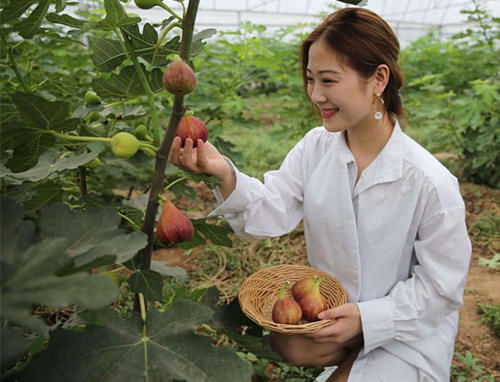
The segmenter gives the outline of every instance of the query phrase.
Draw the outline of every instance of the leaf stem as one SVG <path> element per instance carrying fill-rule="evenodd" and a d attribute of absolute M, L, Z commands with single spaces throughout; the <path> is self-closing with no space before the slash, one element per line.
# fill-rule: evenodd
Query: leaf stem
<path fill-rule="evenodd" d="M 129 55 L 132 61 L 146 94 L 148 102 L 151 115 L 152 122 L 153 138 L 154 143 L 158 145 L 160 141 L 159 126 L 157 111 L 156 106 L 154 100 L 154 95 L 148 80 L 138 60 L 134 50 L 133 45 L 125 29 L 121 28 L 122 35 Z"/>
<path fill-rule="evenodd" d="M 25 92 L 30 92 L 30 90 L 25 83 L 24 80 L 19 71 L 16 62 L 12 53 L 12 47 L 9 46 L 7 50 L 8 56 L 17 79 L 21 85 Z M 0 33 L 2 43 L 4 46 L 8 46 L 7 42 L 3 33 Z"/>
<path fill-rule="evenodd" d="M 54 135 L 55 137 L 72 141 L 94 142 L 110 142 L 112 138 L 102 137 L 78 136 L 75 136 L 59 133 L 55 131 L 51 130 L 44 131 L 48 134 Z M 43 131 L 45 130 L 41 130 L 39 131 Z"/>
<path fill-rule="evenodd" d="M 139 291 L 139 300 L 141 313 L 141 317 L 144 323 L 146 322 L 146 309 L 144 297 L 143 293 L 140 293 Z"/>
<path fill-rule="evenodd" d="M 164 189 L 164 191 L 168 190 L 169 189 L 175 185 L 176 184 L 188 178 L 188 176 L 184 176 L 180 178 L 179 178 L 172 182 L 167 185 Z"/>
<path fill-rule="evenodd" d="M 153 52 L 152 61 L 154 64 L 156 56 L 160 47 L 168 32 L 176 26 L 182 28 L 182 25 L 178 23 L 173 23 L 169 25 L 162 31 L 162 32 L 159 39 L 155 46 L 155 48 Z"/>

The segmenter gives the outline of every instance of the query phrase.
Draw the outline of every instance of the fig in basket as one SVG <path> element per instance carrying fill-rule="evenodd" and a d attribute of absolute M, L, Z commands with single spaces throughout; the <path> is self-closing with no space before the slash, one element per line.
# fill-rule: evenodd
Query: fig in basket
<path fill-rule="evenodd" d="M 315 278 L 309 278 L 305 279 L 302 279 L 295 282 L 291 290 L 293 296 L 296 301 L 300 301 L 303 296 L 312 290 L 315 283 L 317 279 Z"/>
<path fill-rule="evenodd" d="M 302 312 L 301 308 L 297 302 L 292 298 L 285 295 L 285 289 L 288 284 L 288 281 L 282 285 L 278 298 L 278 299 L 275 303 L 272 310 L 272 318 L 274 322 L 284 324 L 295 324 L 299 322 L 302 318 Z"/>
<path fill-rule="evenodd" d="M 325 277 L 314 281 L 312 288 L 299 299 L 299 304 L 302 309 L 303 314 L 304 318 L 310 321 L 318 321 L 318 314 L 328 308 L 327 300 L 321 295 L 320 290 L 320 284 L 327 278 Z"/>

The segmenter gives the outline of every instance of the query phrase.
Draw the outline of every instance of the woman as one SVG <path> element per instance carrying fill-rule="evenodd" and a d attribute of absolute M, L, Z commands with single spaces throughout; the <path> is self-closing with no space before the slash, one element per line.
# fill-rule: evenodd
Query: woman
<path fill-rule="evenodd" d="M 319 313 L 319 319 L 336 319 L 333 324 L 307 336 L 272 335 L 273 348 L 292 364 L 314 366 L 340 366 L 327 368 L 317 381 L 448 381 L 458 323 L 458 310 L 461 305 L 471 251 L 465 223 L 465 210 L 456 179 L 433 156 L 402 132 L 396 118 L 403 114 L 399 90 L 404 80 L 398 65 L 399 43 L 389 25 L 373 12 L 360 8 L 345 8 L 330 15 L 302 43 L 302 67 L 307 95 L 322 117 L 323 125 L 308 132 L 287 155 L 279 170 L 266 172 L 263 183 L 240 172 L 209 143 L 198 142 L 197 150 L 189 139 L 181 150 L 179 137 L 173 142 L 170 159 L 176 165 L 187 170 L 216 176 L 222 182 L 215 193 L 221 205 L 210 215 L 224 215 L 236 233 L 251 238 L 262 238 L 287 234 L 303 219 L 309 261 L 312 266 L 324 270 L 339 280 L 347 291 L 348 304 Z"/>

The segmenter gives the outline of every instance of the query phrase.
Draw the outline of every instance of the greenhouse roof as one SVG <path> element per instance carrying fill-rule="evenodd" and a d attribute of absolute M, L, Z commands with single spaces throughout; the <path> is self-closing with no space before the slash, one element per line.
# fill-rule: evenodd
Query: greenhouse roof
<path fill-rule="evenodd" d="M 328 13 L 335 7 L 344 7 L 349 5 L 339 1 L 323 0 L 201 0 L 196 25 L 199 28 L 213 27 L 219 30 L 235 30 L 245 22 L 250 22 L 254 24 L 264 25 L 271 30 L 285 26 L 295 25 L 299 23 L 317 23 L 322 14 Z M 383 16 L 391 25 L 402 42 L 410 41 L 427 32 L 429 28 L 439 29 L 444 36 L 448 36 L 466 28 L 467 20 L 467 15 L 460 12 L 464 9 L 474 10 L 474 1 L 453 0 L 367 0 L 365 7 L 374 11 Z M 152 23 L 166 17 L 164 11 L 156 7 L 154 12 L 141 10 L 135 7 L 132 0 L 127 11 L 139 14 L 145 20 Z M 500 18 L 500 0 L 476 0 L 475 2 L 495 16 Z M 173 9 L 179 9 L 179 4 L 174 1 L 164 0 Z"/>

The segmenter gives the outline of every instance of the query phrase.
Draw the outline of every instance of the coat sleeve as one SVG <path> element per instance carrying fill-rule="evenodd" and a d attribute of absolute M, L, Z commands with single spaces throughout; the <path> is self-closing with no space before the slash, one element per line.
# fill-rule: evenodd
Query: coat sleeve
<path fill-rule="evenodd" d="M 281 236 L 293 230 L 302 219 L 303 185 L 302 163 L 304 148 L 304 137 L 288 154 L 278 170 L 268 172 L 264 174 L 264 183 L 241 172 L 227 159 L 236 175 L 236 187 L 227 199 L 223 200 L 218 189 L 213 190 L 215 195 L 220 204 L 209 216 L 224 215 L 234 232 L 241 236 L 253 239 Z"/>
<path fill-rule="evenodd" d="M 461 205 L 456 204 L 445 209 L 439 208 L 439 199 L 435 197 L 428 211 L 438 211 L 422 221 L 418 229 L 417 239 L 414 243 L 414 252 L 418 263 L 412 267 L 410 278 L 397 283 L 385 297 L 358 303 L 360 309 L 364 342 L 363 354 L 393 341 L 411 342 L 431 335 L 447 316 L 456 311 L 463 305 L 463 293 L 466 281 L 471 253 L 471 246 L 465 222 L 465 208 L 462 201 Z"/>

